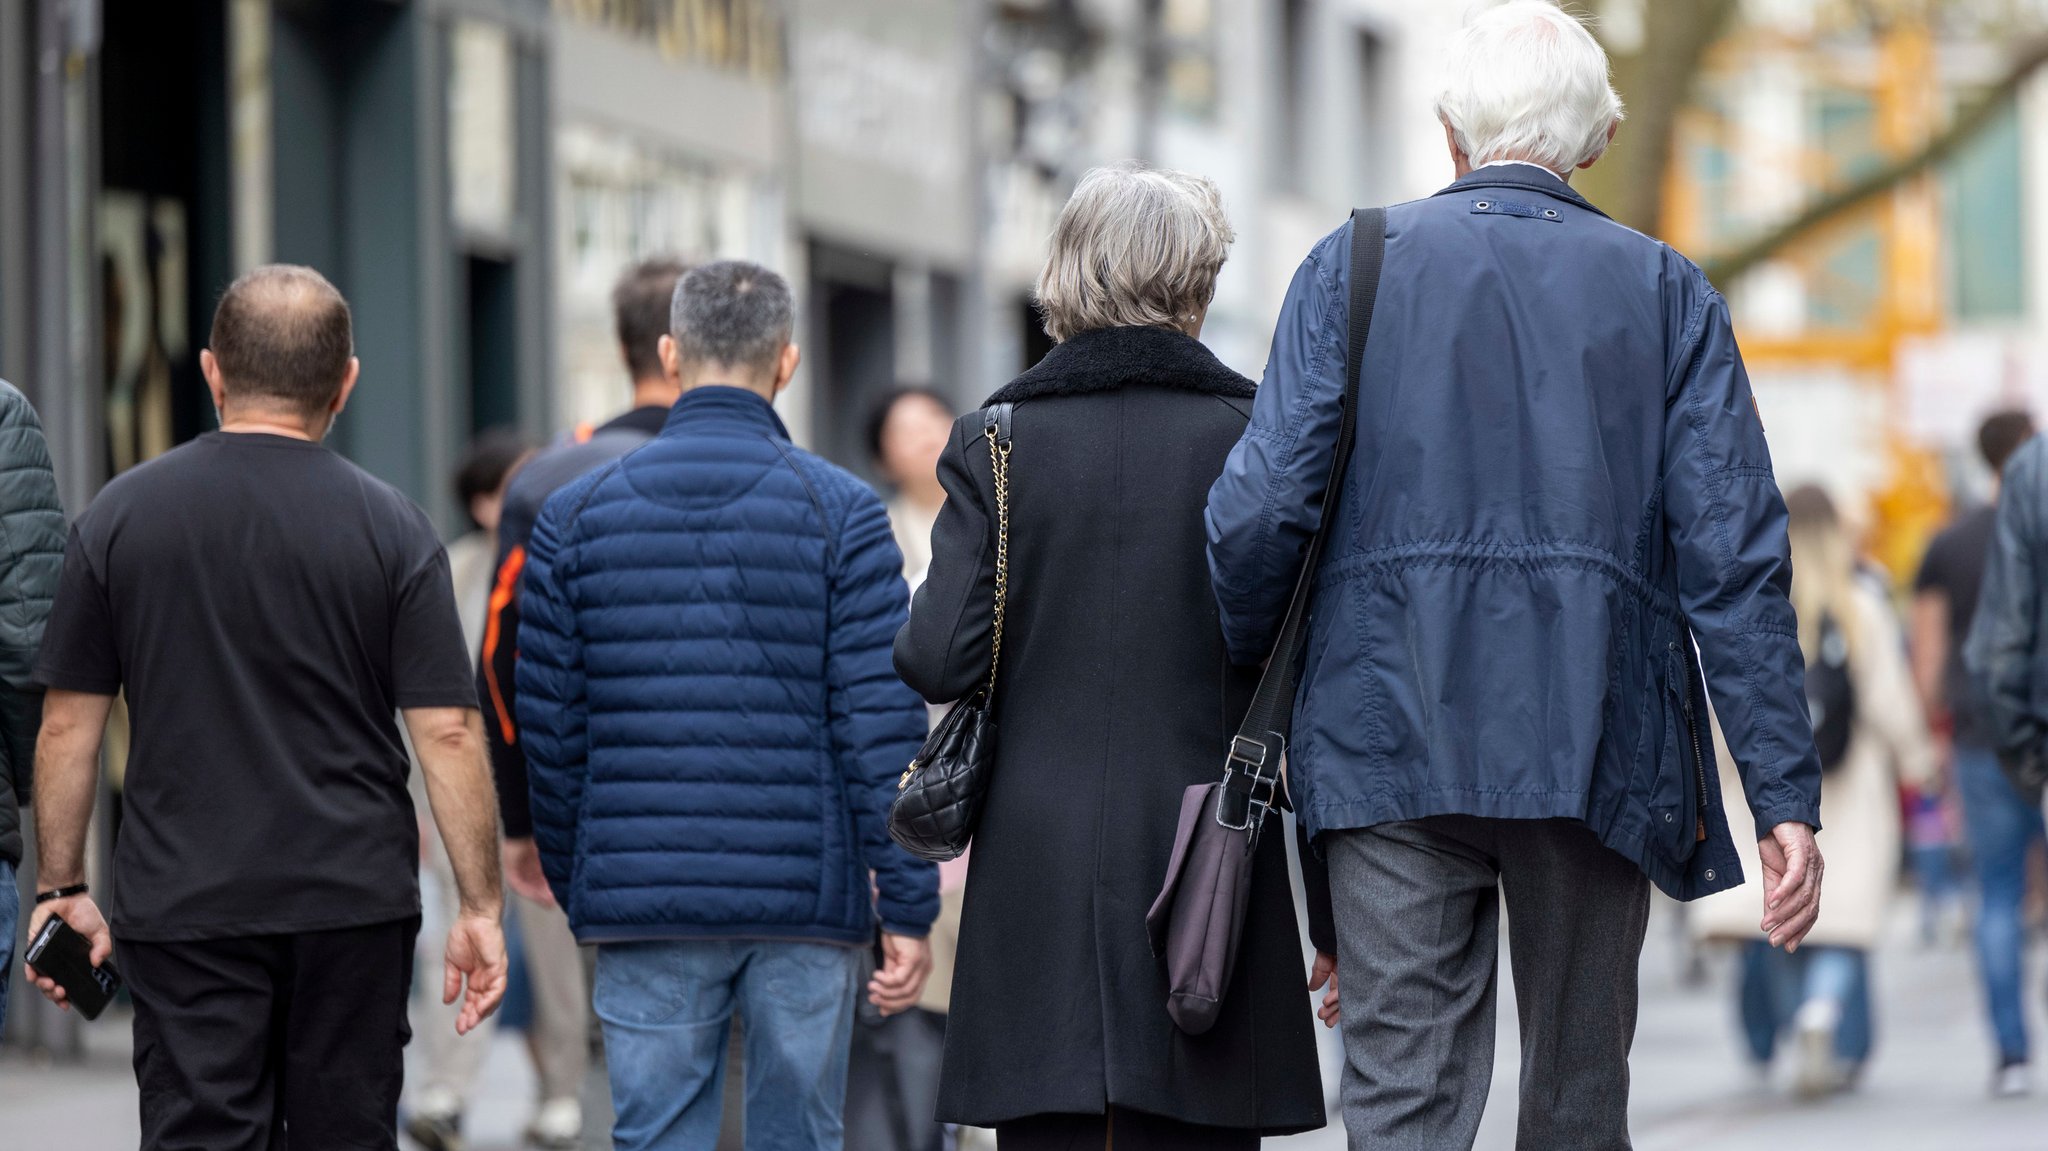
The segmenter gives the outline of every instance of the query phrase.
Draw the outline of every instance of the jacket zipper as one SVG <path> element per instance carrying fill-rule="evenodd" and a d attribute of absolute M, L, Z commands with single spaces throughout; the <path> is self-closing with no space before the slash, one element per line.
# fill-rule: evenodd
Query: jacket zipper
<path fill-rule="evenodd" d="M 1685 698 L 1683 709 L 1692 748 L 1696 790 L 1696 842 L 1703 842 L 1707 837 L 1704 815 L 1707 804 L 1707 792 L 1703 757 L 1696 719 L 1696 712 L 1692 689 L 1693 684 L 1690 659 L 1682 661 L 1685 677 L 1683 687 Z"/>

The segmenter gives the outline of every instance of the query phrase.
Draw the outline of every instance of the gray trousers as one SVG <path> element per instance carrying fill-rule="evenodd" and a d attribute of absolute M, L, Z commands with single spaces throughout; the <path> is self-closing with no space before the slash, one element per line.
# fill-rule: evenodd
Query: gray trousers
<path fill-rule="evenodd" d="M 1628 1058 L 1637 1019 L 1637 967 L 1647 927 L 1649 883 L 1635 865 L 1608 849 L 1584 825 L 1564 820 L 1523 821 L 1444 816 L 1322 835 L 1336 914 L 1346 1067 L 1341 1091 L 1351 1151 L 1452 1151 L 1472 1148 L 1492 1083 L 1500 906 L 1506 902 L 1522 1048 L 1517 1147 L 1523 1151 L 1627 1151 Z"/>

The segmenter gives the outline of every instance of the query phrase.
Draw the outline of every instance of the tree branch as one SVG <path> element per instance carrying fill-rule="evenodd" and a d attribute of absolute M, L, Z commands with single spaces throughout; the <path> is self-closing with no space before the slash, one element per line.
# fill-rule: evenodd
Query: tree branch
<path fill-rule="evenodd" d="M 1724 287 L 1805 235 L 1876 198 L 1942 162 L 1986 129 L 2007 106 L 2030 76 L 2048 62 L 2048 36 L 2041 36 L 2026 44 L 2007 72 L 1991 87 L 1918 150 L 1820 197 L 1796 214 L 1726 254 L 1706 261 L 1704 270 L 1711 282 Z"/>

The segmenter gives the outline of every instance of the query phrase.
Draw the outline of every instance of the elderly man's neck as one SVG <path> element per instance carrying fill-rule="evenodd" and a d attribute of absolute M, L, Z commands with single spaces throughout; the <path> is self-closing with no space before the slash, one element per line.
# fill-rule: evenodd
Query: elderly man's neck
<path fill-rule="evenodd" d="M 1455 177 L 1461 179 L 1475 171 L 1493 168 L 1506 168 L 1509 172 L 1518 167 L 1532 168 L 1553 176 L 1569 184 L 1571 179 L 1572 171 L 1560 173 L 1544 165 L 1531 160 L 1509 157 L 1492 160 L 1480 165 L 1473 165 L 1467 157 L 1460 154 L 1455 157 Z"/>

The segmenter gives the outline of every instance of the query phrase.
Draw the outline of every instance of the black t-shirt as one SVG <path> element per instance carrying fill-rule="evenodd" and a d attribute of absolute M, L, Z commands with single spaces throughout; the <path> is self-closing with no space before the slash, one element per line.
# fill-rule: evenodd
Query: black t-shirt
<path fill-rule="evenodd" d="M 375 923 L 418 913 L 418 829 L 406 785 L 409 763 L 394 713 L 403 707 L 476 707 L 477 699 L 444 551 L 427 517 L 400 493 L 318 444 L 274 435 L 216 431 L 112 480 L 76 523 L 36 669 L 48 687 L 101 694 L 125 690 L 132 727 L 110 913 L 117 936 L 142 941 L 174 941 L 322 930 Z"/>
<path fill-rule="evenodd" d="M 1966 746 L 1991 747 L 1992 733 L 1981 695 L 1964 667 L 1961 653 L 1974 620 L 1989 552 L 1996 532 L 1996 509 L 1991 505 L 1969 511 L 1932 539 L 1915 582 L 1915 592 L 1938 591 L 1945 595 L 1948 607 L 1949 648 L 1946 656 L 1944 693 L 1955 722 L 1955 739 Z"/>

